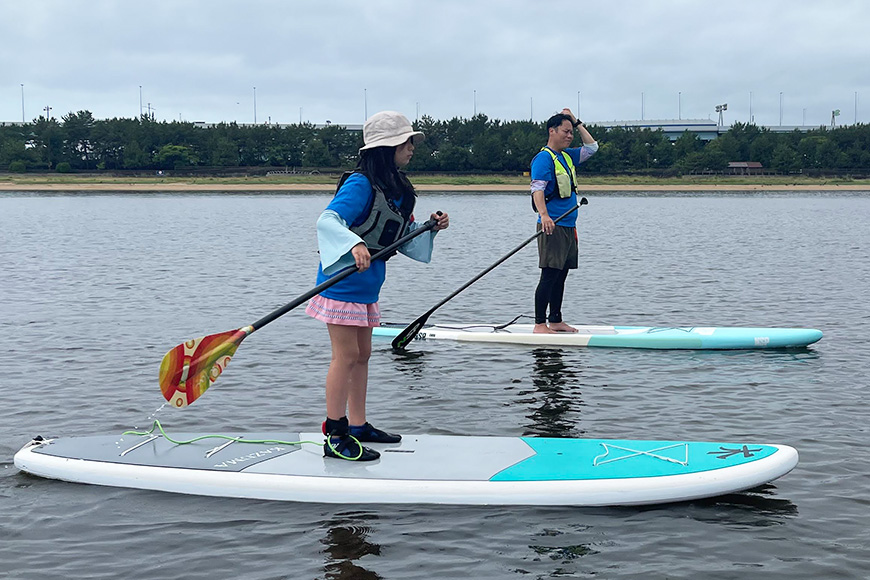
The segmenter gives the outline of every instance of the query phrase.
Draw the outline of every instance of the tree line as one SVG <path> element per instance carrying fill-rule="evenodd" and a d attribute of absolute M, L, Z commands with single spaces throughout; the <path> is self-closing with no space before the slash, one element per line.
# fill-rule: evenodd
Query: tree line
<path fill-rule="evenodd" d="M 207 126 L 183 121 L 156 121 L 148 117 L 98 120 L 87 110 L 56 118 L 40 117 L 29 123 L 0 126 L 0 171 L 118 172 L 168 170 L 191 172 L 263 172 L 280 168 L 336 171 L 354 167 L 363 135 L 335 124 L 319 127 L 309 123 L 286 125 L 240 125 L 234 122 Z M 754 161 L 777 173 L 839 174 L 870 175 L 870 125 L 863 124 L 802 132 L 779 133 L 751 124 L 736 123 L 716 139 L 706 142 L 688 131 L 672 142 L 662 130 L 588 126 L 601 149 L 584 167 L 584 173 L 612 175 L 632 173 L 668 176 L 726 170 L 730 161 Z M 408 170 L 420 172 L 472 173 L 511 173 L 528 171 L 530 161 L 546 141 L 545 124 L 528 121 L 503 121 L 482 115 L 443 121 L 424 116 L 413 125 L 426 134 L 426 140 L 418 146 Z"/>

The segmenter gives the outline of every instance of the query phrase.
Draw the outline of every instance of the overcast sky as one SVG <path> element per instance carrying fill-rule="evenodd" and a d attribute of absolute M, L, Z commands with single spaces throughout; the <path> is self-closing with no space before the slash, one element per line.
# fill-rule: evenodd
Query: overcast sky
<path fill-rule="evenodd" d="M 52 117 L 87 109 L 97 118 L 134 117 L 150 105 L 157 120 L 254 122 L 258 122 L 293 123 L 300 121 L 358 124 L 380 109 L 399 110 L 412 119 L 426 114 L 441 120 L 483 113 L 492 118 L 542 120 L 568 106 L 587 121 L 717 118 L 716 104 L 728 103 L 725 123 L 750 120 L 750 110 L 757 124 L 782 125 L 829 124 L 833 108 L 842 110 L 837 124 L 853 124 L 857 92 L 857 121 L 870 121 L 870 0 L 741 0 L 574 0 L 239 0 L 0 0 L 0 121 L 19 121 L 36 119 L 49 105 Z"/>

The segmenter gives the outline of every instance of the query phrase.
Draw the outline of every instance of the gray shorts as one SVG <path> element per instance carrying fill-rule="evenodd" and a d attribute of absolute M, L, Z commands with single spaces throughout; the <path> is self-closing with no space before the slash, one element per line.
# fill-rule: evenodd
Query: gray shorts
<path fill-rule="evenodd" d="M 576 229 L 557 225 L 551 235 L 542 234 L 538 238 L 539 268 L 552 268 L 560 270 L 578 268 L 578 245 Z M 537 223 L 537 231 L 542 231 L 542 224 Z"/>

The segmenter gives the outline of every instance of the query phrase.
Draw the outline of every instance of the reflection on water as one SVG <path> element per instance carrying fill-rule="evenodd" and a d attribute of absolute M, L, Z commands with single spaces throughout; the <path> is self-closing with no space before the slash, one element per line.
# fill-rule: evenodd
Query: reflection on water
<path fill-rule="evenodd" d="M 532 372 L 532 391 L 526 390 L 520 391 L 517 402 L 531 407 L 531 413 L 525 416 L 532 421 L 525 426 L 524 435 L 556 437 L 576 437 L 584 432 L 578 425 L 581 408 L 584 404 L 580 393 L 580 370 L 567 364 L 564 360 L 561 349 L 539 348 L 531 351 L 533 359 Z"/>
<path fill-rule="evenodd" d="M 695 501 L 696 505 L 708 508 L 697 513 L 694 517 L 699 521 L 705 521 L 728 525 L 739 528 L 752 528 L 782 525 L 788 520 L 798 516 L 798 507 L 791 500 L 774 497 L 777 488 L 775 484 L 766 484 L 742 493 L 731 494 Z"/>
<path fill-rule="evenodd" d="M 791 500 L 775 497 L 777 490 L 776 484 L 765 484 L 746 491 L 708 498 L 670 504 L 606 508 L 625 517 L 632 517 L 638 513 L 648 514 L 657 513 L 660 517 L 673 518 L 681 521 L 687 518 L 695 521 L 735 530 L 747 530 L 780 526 L 799 516 L 798 507 Z"/>
<path fill-rule="evenodd" d="M 326 535 L 320 542 L 326 546 L 325 551 L 327 555 L 324 570 L 326 578 L 333 580 L 370 580 L 382 578 L 381 576 L 358 565 L 356 561 L 368 555 L 380 556 L 382 547 L 369 541 L 368 537 L 371 531 L 369 527 L 352 525 L 353 521 L 338 517 L 328 523 Z"/>
<path fill-rule="evenodd" d="M 576 538 L 578 530 L 573 530 L 565 539 L 566 533 L 556 529 L 548 528 L 539 532 L 536 539 L 541 543 L 529 545 L 530 550 L 537 556 L 545 557 L 555 561 L 565 562 L 585 556 L 600 553 L 593 547 L 593 543 L 562 544 L 558 540 L 572 539 Z M 581 530 L 584 536 L 591 535 L 592 530 L 584 526 Z"/>

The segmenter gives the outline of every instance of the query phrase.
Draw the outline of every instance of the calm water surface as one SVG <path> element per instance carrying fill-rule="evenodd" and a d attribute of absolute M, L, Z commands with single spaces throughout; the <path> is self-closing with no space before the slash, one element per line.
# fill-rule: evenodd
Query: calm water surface
<path fill-rule="evenodd" d="M 764 488 L 708 500 L 642 508 L 578 508 L 328 505 L 221 499 L 70 484 L 26 476 L 12 466 L 12 455 L 34 436 L 105 434 L 146 427 L 155 415 L 169 431 L 315 431 L 323 417 L 323 383 L 330 355 L 325 328 L 296 309 L 246 340 L 221 380 L 188 410 L 163 409 L 156 375 L 163 353 L 182 340 L 247 325 L 313 287 L 317 256 L 314 222 L 328 200 L 327 195 L 51 195 L 0 193 L 0 577 L 19 579 L 74 578 L 177 579 L 392 578 L 866 578 L 870 572 L 870 465 L 866 330 L 870 321 L 870 194 L 590 195 L 581 220 L 581 269 L 569 275 L 565 311 L 568 322 L 591 324 L 794 326 L 820 328 L 826 336 L 812 348 L 790 351 L 676 352 L 414 343 L 410 355 L 393 355 L 386 340 L 374 344 L 368 413 L 374 423 L 399 432 L 513 436 L 525 435 L 694 440 L 749 440 L 793 445 L 801 454 L 796 470 Z M 533 234 L 533 218 L 525 195 L 422 194 L 417 212 L 450 211 L 452 227 L 437 236 L 435 261 L 427 266 L 396 257 L 381 297 L 383 320 L 407 323 Z M 440 309 L 431 321 L 506 321 L 530 313 L 537 274 L 535 247 L 529 246 Z"/>

